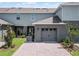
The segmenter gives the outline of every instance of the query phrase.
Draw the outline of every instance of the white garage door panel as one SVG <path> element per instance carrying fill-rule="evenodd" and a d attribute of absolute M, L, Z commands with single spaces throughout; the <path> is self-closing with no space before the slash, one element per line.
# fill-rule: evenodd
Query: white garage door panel
<path fill-rule="evenodd" d="M 43 29 L 42 32 L 41 37 L 42 41 L 56 41 L 56 30 L 50 29 L 48 27 L 47 31 L 46 29 Z"/>
<path fill-rule="evenodd" d="M 51 42 L 52 40 L 56 40 L 56 31 L 52 30 L 53 31 L 47 31 L 49 32 L 48 37 L 48 38 Z"/>
<path fill-rule="evenodd" d="M 48 36 L 48 33 L 47 35 L 48 31 L 42 31 L 42 38 L 43 40 L 47 40 Z"/>

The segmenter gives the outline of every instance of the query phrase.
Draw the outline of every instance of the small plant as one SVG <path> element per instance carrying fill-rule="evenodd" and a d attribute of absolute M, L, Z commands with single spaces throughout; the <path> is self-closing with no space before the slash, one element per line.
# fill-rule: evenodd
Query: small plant
<path fill-rule="evenodd" d="M 74 44 L 72 40 L 71 41 L 68 37 L 64 39 L 63 40 L 62 44 L 63 44 L 65 48 L 73 48 Z"/>

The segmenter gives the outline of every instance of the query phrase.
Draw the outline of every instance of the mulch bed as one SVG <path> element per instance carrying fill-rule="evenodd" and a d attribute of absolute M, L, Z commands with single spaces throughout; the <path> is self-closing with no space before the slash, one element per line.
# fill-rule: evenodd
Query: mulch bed
<path fill-rule="evenodd" d="M 63 47 L 65 49 L 71 54 L 72 51 L 79 51 L 79 47 L 75 45 L 74 44 L 73 48 L 67 48 L 63 46 L 65 45 L 61 44 Z"/>

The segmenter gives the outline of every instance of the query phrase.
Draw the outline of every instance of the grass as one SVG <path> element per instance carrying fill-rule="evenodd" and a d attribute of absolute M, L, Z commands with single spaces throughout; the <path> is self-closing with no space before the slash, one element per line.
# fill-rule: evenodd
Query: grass
<path fill-rule="evenodd" d="M 13 44 L 15 44 L 15 48 L 2 49 L 0 49 L 0 56 L 11 56 L 21 45 L 25 42 L 25 38 L 14 38 L 13 40 Z"/>
<path fill-rule="evenodd" d="M 71 54 L 73 56 L 79 56 L 79 51 L 77 49 L 76 51 L 72 51 Z"/>

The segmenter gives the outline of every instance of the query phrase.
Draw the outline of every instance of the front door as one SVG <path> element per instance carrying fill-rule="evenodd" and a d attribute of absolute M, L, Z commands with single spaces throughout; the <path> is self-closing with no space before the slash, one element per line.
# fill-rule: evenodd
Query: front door
<path fill-rule="evenodd" d="M 27 29 L 27 36 L 32 36 L 32 41 L 34 41 L 34 26 L 28 26 Z"/>

